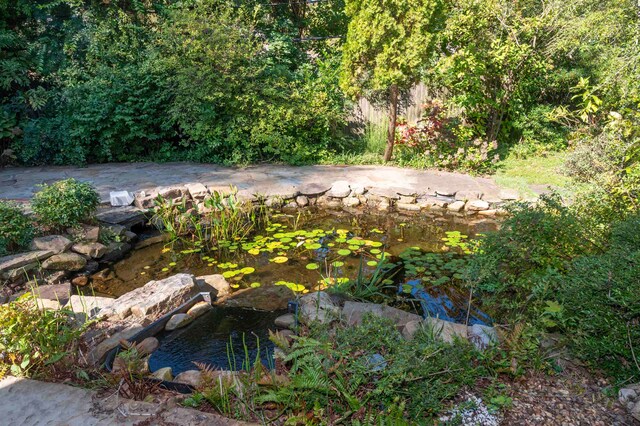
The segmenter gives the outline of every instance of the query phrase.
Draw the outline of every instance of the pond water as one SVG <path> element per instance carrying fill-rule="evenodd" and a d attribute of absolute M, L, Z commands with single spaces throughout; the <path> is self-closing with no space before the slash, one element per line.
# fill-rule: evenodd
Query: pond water
<path fill-rule="evenodd" d="M 160 368 L 170 366 L 174 375 L 197 368 L 194 362 L 199 362 L 216 368 L 228 370 L 241 370 L 247 361 L 251 366 L 259 356 L 264 366 L 272 367 L 274 344 L 268 339 L 269 329 L 273 328 L 274 320 L 284 311 L 266 312 L 235 308 L 215 307 L 209 312 L 198 318 L 188 327 L 168 332 L 162 332 L 156 336 L 161 342 L 160 348 L 153 352 L 149 360 L 150 371 L 155 371 Z"/>
<path fill-rule="evenodd" d="M 220 248 L 211 251 L 199 250 L 184 244 L 156 244 L 133 252 L 126 258 L 111 267 L 111 272 L 100 280 L 92 280 L 92 292 L 117 297 L 154 279 L 162 279 L 177 273 L 186 272 L 196 275 L 223 274 L 235 289 L 276 285 L 284 285 L 301 294 L 330 287 L 338 288 L 356 282 L 370 282 L 372 278 L 376 279 L 387 297 L 384 303 L 404 305 L 400 306 L 420 313 L 460 322 L 467 320 L 472 323 L 489 323 L 489 318 L 482 313 L 475 302 L 469 314 L 469 292 L 463 288 L 462 278 L 458 272 L 464 264 L 464 252 L 469 241 L 481 233 L 496 229 L 496 223 L 489 220 L 474 220 L 456 215 L 433 217 L 424 216 L 413 217 L 396 214 L 354 216 L 343 212 L 311 211 L 304 213 L 275 213 L 271 218 L 271 222 L 265 229 L 257 231 L 243 240 L 223 242 Z M 421 303 L 406 302 L 413 297 Z"/>

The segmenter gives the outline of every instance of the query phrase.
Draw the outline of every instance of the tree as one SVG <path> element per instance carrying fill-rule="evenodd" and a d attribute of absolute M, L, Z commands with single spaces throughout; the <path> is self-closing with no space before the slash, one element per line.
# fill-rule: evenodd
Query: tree
<path fill-rule="evenodd" d="M 435 50 L 436 42 L 436 34 L 443 24 L 442 0 L 346 0 L 346 12 L 350 20 L 342 61 L 341 87 L 346 94 L 354 98 L 363 96 L 375 103 L 389 105 L 389 128 L 384 160 L 389 161 L 392 157 L 399 100 L 401 93 L 407 90 L 419 80 L 424 66 L 430 59 Z"/>

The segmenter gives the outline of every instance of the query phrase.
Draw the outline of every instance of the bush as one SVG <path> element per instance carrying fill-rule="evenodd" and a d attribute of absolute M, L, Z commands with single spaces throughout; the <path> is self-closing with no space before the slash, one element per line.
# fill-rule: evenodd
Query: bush
<path fill-rule="evenodd" d="M 26 295 L 8 304 L 0 305 L 0 351 L 2 355 L 0 359 L 0 378 L 8 372 L 16 376 L 33 376 L 43 374 L 46 367 L 61 360 L 68 352 L 75 339 L 80 335 L 81 330 L 73 328 L 73 313 L 65 310 L 39 310 L 32 296 Z"/>
<path fill-rule="evenodd" d="M 51 185 L 44 184 L 39 192 L 35 194 L 32 203 L 32 207 L 38 219 L 38 223 L 46 227 L 58 229 L 77 226 L 82 222 L 91 219 L 95 212 L 99 203 L 99 198 L 98 194 L 92 185 L 88 183 L 80 182 L 72 178 L 59 181 Z"/>
<path fill-rule="evenodd" d="M 515 203 L 508 208 L 510 215 L 497 232 L 488 234 L 480 243 L 478 252 L 470 262 L 469 276 L 477 283 L 478 289 L 494 297 L 497 308 L 506 311 L 511 309 L 520 314 L 525 314 L 539 302 L 555 299 L 555 284 L 549 277 L 566 271 L 572 261 L 579 256 L 591 253 L 598 248 L 590 229 L 585 227 L 581 219 L 563 204 L 558 195 L 542 196 L 538 204 Z"/>
<path fill-rule="evenodd" d="M 14 204 L 0 200 L 0 257 L 9 253 L 17 251 L 28 246 L 33 236 L 34 230 L 31 220 L 27 217 L 19 207 Z"/>
<path fill-rule="evenodd" d="M 598 255 L 583 257 L 574 261 L 567 273 L 562 278 L 559 284 L 563 323 L 566 334 L 572 340 L 574 353 L 593 367 L 604 370 L 612 376 L 622 381 L 635 382 L 640 378 L 640 371 L 634 357 L 640 355 L 640 259 L 640 217 L 637 216 L 615 226 L 612 232 L 611 243 L 607 251 Z"/>

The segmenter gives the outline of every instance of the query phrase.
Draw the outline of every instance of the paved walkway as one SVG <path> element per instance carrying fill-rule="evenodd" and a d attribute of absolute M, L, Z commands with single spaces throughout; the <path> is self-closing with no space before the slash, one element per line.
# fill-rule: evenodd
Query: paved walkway
<path fill-rule="evenodd" d="M 234 421 L 217 415 L 177 406 L 171 407 L 161 404 L 132 401 L 113 396 L 107 399 L 98 399 L 95 391 L 70 386 L 62 384 L 8 377 L 0 381 L 0 425 L 31 426 L 41 425 L 56 426 L 87 426 L 134 425 L 221 426 L 239 426 L 248 424 Z"/>
<path fill-rule="evenodd" d="M 29 200 L 37 188 L 37 184 L 50 183 L 69 177 L 92 182 L 98 190 L 103 200 L 108 200 L 109 191 L 124 190 L 135 192 L 141 190 L 151 190 L 157 187 L 199 182 L 206 185 L 211 189 L 227 189 L 232 183 L 243 193 L 269 195 L 280 195 L 293 193 L 299 188 L 312 184 L 326 185 L 328 189 L 333 181 L 344 180 L 367 187 L 408 189 L 420 194 L 438 190 L 442 192 L 455 191 L 477 191 L 485 194 L 485 199 L 498 197 L 500 190 L 492 179 L 475 177 L 457 173 L 408 169 L 382 166 L 310 166 L 298 167 L 279 165 L 258 165 L 241 168 L 195 163 L 112 163 L 93 165 L 84 168 L 68 166 L 53 166 L 22 168 L 9 167 L 0 170 L 0 199 Z"/>

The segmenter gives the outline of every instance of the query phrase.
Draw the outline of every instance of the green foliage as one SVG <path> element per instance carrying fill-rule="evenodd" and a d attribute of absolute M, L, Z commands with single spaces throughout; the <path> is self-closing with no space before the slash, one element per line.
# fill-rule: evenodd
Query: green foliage
<path fill-rule="evenodd" d="M 78 181 L 72 178 L 70 178 L 53 183 L 52 185 L 42 184 L 42 189 L 34 195 L 31 205 L 37 217 L 37 221 L 40 225 L 57 229 L 76 226 L 83 222 L 91 219 L 95 213 L 99 202 L 99 198 L 98 194 L 92 185 L 88 183 Z"/>
<path fill-rule="evenodd" d="M 34 234 L 34 229 L 31 221 L 17 205 L 4 201 L 0 201 L 0 257 L 9 253 L 18 251 L 28 246 Z"/>
<path fill-rule="evenodd" d="M 35 300 L 30 295 L 26 295 L 11 303 L 0 305 L 0 350 L 3 355 L 0 359 L 0 371 L 8 370 L 15 376 L 35 376 L 46 375 L 47 371 L 69 353 L 81 333 L 81 329 L 74 328 L 74 317 L 73 312 L 66 310 L 39 310 Z"/>
<path fill-rule="evenodd" d="M 609 247 L 603 253 L 576 259 L 564 276 L 560 277 L 559 296 L 563 309 L 562 324 L 573 344 L 573 352 L 595 368 L 604 370 L 609 374 L 621 381 L 633 381 L 640 377 L 640 369 L 636 358 L 640 353 L 640 333 L 638 321 L 640 314 L 640 296 L 637 291 L 640 280 L 640 219 L 636 216 L 615 226 L 613 230 Z"/>

